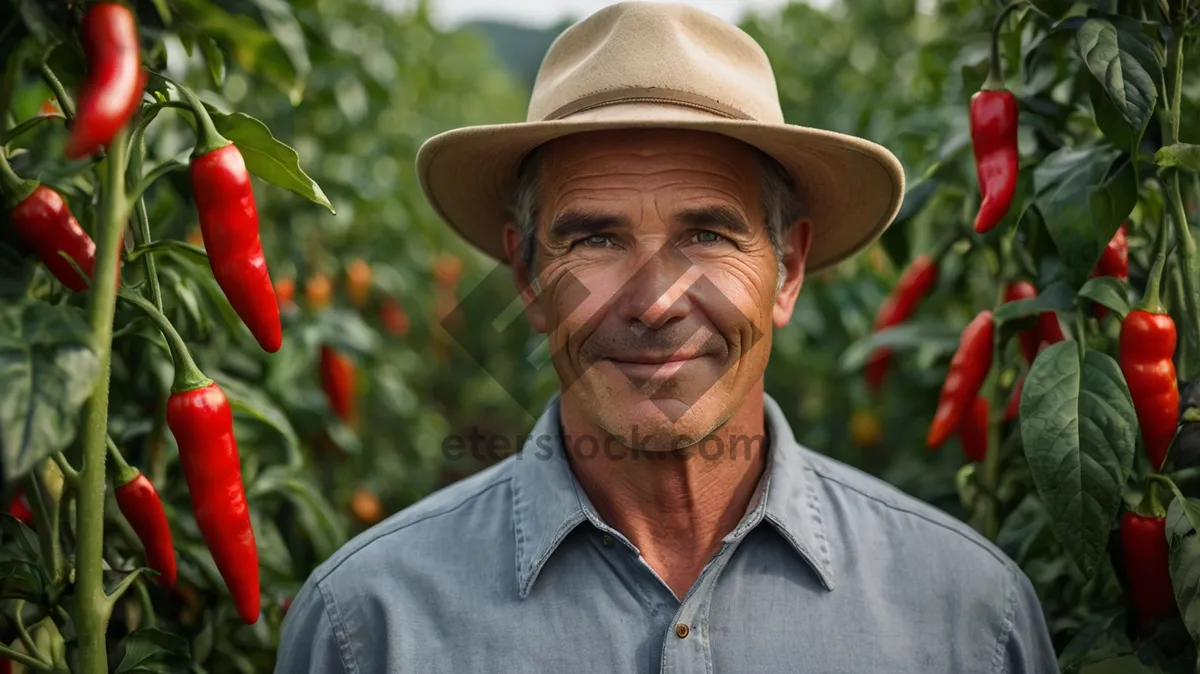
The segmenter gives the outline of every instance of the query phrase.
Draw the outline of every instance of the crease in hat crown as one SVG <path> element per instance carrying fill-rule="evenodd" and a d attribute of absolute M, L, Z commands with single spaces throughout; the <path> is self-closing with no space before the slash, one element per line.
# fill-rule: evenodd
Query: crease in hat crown
<path fill-rule="evenodd" d="M 783 123 L 774 74 L 764 50 L 746 32 L 707 12 L 683 4 L 624 2 L 606 7 L 564 31 L 552 44 L 544 58 L 535 81 L 527 114 L 527 122 L 556 120 L 599 107 L 644 102 L 680 105 L 723 117 L 777 124 Z"/>

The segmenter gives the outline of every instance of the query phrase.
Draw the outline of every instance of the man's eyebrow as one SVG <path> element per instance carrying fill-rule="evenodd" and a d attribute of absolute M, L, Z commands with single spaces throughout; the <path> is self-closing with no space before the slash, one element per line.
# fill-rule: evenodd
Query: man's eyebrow
<path fill-rule="evenodd" d="M 628 219 L 620 215 L 574 209 L 561 212 L 552 221 L 548 229 L 548 234 L 550 238 L 559 240 L 581 238 L 597 234 L 614 227 L 628 226 Z"/>
<path fill-rule="evenodd" d="M 731 207 L 723 205 L 706 206 L 686 209 L 676 214 L 675 218 L 679 221 L 694 227 L 718 227 L 734 234 L 746 235 L 750 234 L 750 228 L 741 214 Z"/>

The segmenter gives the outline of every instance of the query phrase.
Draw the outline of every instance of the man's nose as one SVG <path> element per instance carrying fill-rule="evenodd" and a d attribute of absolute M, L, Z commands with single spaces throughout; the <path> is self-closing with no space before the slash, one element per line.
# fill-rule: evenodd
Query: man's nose
<path fill-rule="evenodd" d="M 619 317 L 627 323 L 640 324 L 651 329 L 659 329 L 678 319 L 685 317 L 692 309 L 689 289 L 701 275 L 701 268 L 693 264 L 670 245 L 659 248 L 653 255 L 643 259 L 637 270 L 618 292 L 617 309 Z"/>

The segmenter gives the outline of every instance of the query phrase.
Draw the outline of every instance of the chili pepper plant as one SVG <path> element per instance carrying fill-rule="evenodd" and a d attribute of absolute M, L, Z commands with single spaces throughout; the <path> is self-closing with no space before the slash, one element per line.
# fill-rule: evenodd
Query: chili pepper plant
<path fill-rule="evenodd" d="M 284 614 L 303 580 L 353 534 L 446 482 L 437 453 L 454 417 L 476 424 L 488 397 L 476 395 L 476 408 L 452 406 L 467 382 L 463 366 L 433 368 L 427 354 L 438 305 L 455 298 L 460 275 L 475 268 L 433 214 L 420 209 L 417 184 L 396 174 L 436 126 L 523 115 L 515 87 L 498 74 L 482 39 L 435 30 L 424 8 L 401 15 L 370 1 L 258 3 L 63 0 L 20 2 L 0 20 L 0 495 L 7 507 L 0 517 L 0 668 L 61 672 L 270 672 Z M 347 178 L 339 152 L 352 152 L 363 174 Z M 437 398 L 415 406 L 415 390 L 438 388 Z M 443 68 L 446 53 L 466 69 L 457 74 Z"/>
<path fill-rule="evenodd" d="M 1200 341 L 1200 274 L 1187 203 L 1195 201 L 1200 145 L 1188 144 L 1186 89 L 1192 82 L 1197 5 L 1175 1 L 1122 3 L 1088 9 L 1049 2 L 980 3 L 980 11 L 992 25 L 989 54 L 981 65 L 986 74 L 972 94 L 965 78 L 959 110 L 970 140 L 930 169 L 928 180 L 910 189 L 909 218 L 936 222 L 938 243 L 894 258 L 906 270 L 878 312 L 874 333 L 851 346 L 850 366 L 862 363 L 863 384 L 881 407 L 901 388 L 913 340 L 929 340 L 919 308 L 894 321 L 895 306 L 938 306 L 940 293 L 955 292 L 971 276 L 970 319 L 942 327 L 959 333 L 932 357 L 940 367 L 936 407 L 927 413 L 927 447 L 934 454 L 952 447 L 960 465 L 955 482 L 961 515 L 1022 565 L 1039 590 L 1064 671 L 1196 671 L 1200 626 L 1200 502 L 1194 448 L 1180 449 L 1184 440 L 1195 443 L 1186 420 L 1200 418 L 1195 400 L 1180 402 L 1180 384 L 1197 379 Z M 969 161 L 973 172 L 947 210 L 946 164 Z M 913 276 L 944 280 L 913 289 Z"/>
<path fill-rule="evenodd" d="M 281 457 L 264 473 L 241 452 L 247 439 L 262 453 L 264 429 L 295 449 L 295 431 L 282 413 L 248 381 L 265 374 L 284 341 L 281 314 L 260 234 L 258 200 L 265 190 L 293 193 L 333 213 L 331 202 L 302 168 L 297 153 L 255 118 L 202 101 L 195 84 L 219 85 L 225 76 L 227 42 L 199 32 L 204 22 L 232 21 L 243 35 L 282 52 L 277 22 L 299 29 L 289 10 L 235 18 L 216 5 L 197 3 L 173 10 L 165 3 L 65 2 L 29 4 L 3 30 L 5 78 L 0 97 L 5 119 L 0 148 L 0 189 L 5 213 L 0 228 L 5 403 L 0 471 L 9 508 L 0 518 L 0 662 L 34 671 L 174 671 L 207 663 L 217 671 L 269 669 L 271 659 L 252 665 L 253 643 L 270 648 L 296 580 L 283 594 L 264 588 L 263 578 L 304 576 L 311 563 L 292 574 L 284 529 L 319 530 L 326 540 L 316 554 L 324 557 L 346 536 L 331 507 L 294 458 Z M 168 67 L 166 45 L 182 43 L 189 52 L 199 45 L 207 69 Z M 305 57 L 303 42 L 272 66 L 274 74 L 299 84 Z M 239 375 L 210 355 L 212 348 L 248 353 Z M 201 236 L 194 244 L 171 238 L 171 220 L 195 223 Z M 35 115 L 22 114 L 17 92 L 44 97 Z M 212 595 L 209 620 L 187 617 L 206 604 L 199 595 Z M 182 151 L 150 152 L 165 141 L 187 143 Z M 261 422 L 247 433 L 246 417 Z"/>

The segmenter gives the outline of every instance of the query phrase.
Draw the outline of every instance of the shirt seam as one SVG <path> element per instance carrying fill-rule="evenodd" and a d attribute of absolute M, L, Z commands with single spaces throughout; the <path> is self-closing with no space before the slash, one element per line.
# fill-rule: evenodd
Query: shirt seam
<path fill-rule="evenodd" d="M 1008 668 L 1004 653 L 1015 627 L 1015 613 L 1017 601 L 1017 578 L 1015 578 L 1015 570 L 1010 568 L 1009 582 L 1009 590 L 1006 597 L 1006 603 L 1004 619 L 997 640 L 993 658 L 993 669 L 996 674 L 1007 674 Z"/>
<path fill-rule="evenodd" d="M 954 534 L 959 538 L 972 544 L 985 552 L 1011 572 L 1014 564 L 1011 560 L 1000 555 L 993 550 L 947 524 L 931 518 L 923 514 L 892 503 L 866 492 L 837 478 L 814 469 L 814 473 L 829 481 L 837 484 L 866 498 L 876 502 L 894 511 L 915 517 Z"/>
<path fill-rule="evenodd" d="M 475 493 L 465 497 L 459 502 L 443 509 L 420 517 L 414 520 L 396 524 L 393 528 L 383 531 L 363 542 L 356 548 L 323 572 L 317 582 L 323 582 L 338 569 L 361 551 L 380 540 L 410 527 L 434 518 L 449 514 L 465 506 L 494 488 L 511 482 L 511 476 L 507 476 L 485 486 Z"/>
<path fill-rule="evenodd" d="M 353 649 L 350 643 L 348 631 L 341 617 L 335 600 L 327 591 L 319 580 L 315 585 L 321 596 L 324 612 L 331 625 L 335 638 L 338 643 L 339 659 L 346 674 L 354 674 L 359 671 Z"/>

